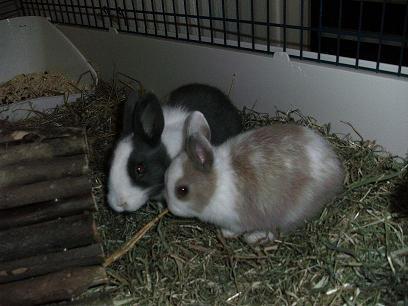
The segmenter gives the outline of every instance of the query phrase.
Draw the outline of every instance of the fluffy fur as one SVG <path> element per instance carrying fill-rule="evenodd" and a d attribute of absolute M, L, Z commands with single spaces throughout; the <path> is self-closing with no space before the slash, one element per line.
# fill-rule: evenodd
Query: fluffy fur
<path fill-rule="evenodd" d="M 218 147 L 212 147 L 206 134 L 199 132 L 209 128 L 205 118 L 196 111 L 186 120 L 193 126 L 187 129 L 185 144 L 185 151 L 172 161 L 166 175 L 166 193 L 169 209 L 176 215 L 187 217 L 195 217 L 221 227 L 224 236 L 229 237 L 245 234 L 245 238 L 249 243 L 264 242 L 274 239 L 277 233 L 289 231 L 298 226 L 321 211 L 322 207 L 341 190 L 344 176 L 342 166 L 336 155 L 325 140 L 310 129 L 294 125 L 276 125 L 252 130 L 235 137 Z M 188 190 L 188 194 L 176 194 L 179 187 Z"/>
<path fill-rule="evenodd" d="M 122 136 L 117 145 L 113 157 L 108 182 L 108 202 L 112 209 L 118 212 L 138 210 L 149 198 L 160 198 L 164 183 L 164 174 L 172 159 L 179 153 L 183 146 L 183 140 L 184 124 L 187 117 L 193 110 L 199 110 L 203 112 L 209 121 L 214 137 L 213 144 L 219 144 L 242 130 L 240 115 L 229 99 L 219 90 L 211 86 L 200 84 L 190 84 L 181 87 L 172 92 L 166 105 L 162 107 L 156 96 L 150 93 L 140 96 L 135 92 L 131 93 L 125 106 L 123 117 L 123 127 Z"/>
<path fill-rule="evenodd" d="M 163 106 L 163 112 L 165 124 L 165 127 L 162 134 L 161 139 L 162 142 L 165 146 L 170 159 L 172 159 L 179 153 L 182 148 L 183 140 L 183 133 L 184 123 L 189 114 L 189 113 L 181 107 L 171 107 Z"/>

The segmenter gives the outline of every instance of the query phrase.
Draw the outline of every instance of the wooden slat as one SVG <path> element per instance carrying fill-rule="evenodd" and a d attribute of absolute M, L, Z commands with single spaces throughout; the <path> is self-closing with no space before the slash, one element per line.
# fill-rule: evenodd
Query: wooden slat
<path fill-rule="evenodd" d="M 96 210 L 96 205 L 90 190 L 89 189 L 89 194 L 84 196 L 71 198 L 57 202 L 53 201 L 46 202 L 9 209 L 4 210 L 0 210 L 0 230 L 9 229 L 15 227 L 23 226 L 52 220 L 61 217 L 65 217 L 82 213 L 82 212 L 87 211 L 91 212 Z"/>
<path fill-rule="evenodd" d="M 86 214 L 57 219 L 52 221 L 0 231 L 0 262 L 18 259 L 37 255 L 50 253 L 87 245 L 97 242 L 99 238 L 97 234 L 96 227 L 92 215 Z"/>
<path fill-rule="evenodd" d="M 72 267 L 88 266 L 101 264 L 104 260 L 104 256 L 102 246 L 99 244 L 94 244 L 88 246 L 72 249 L 66 251 L 35 256 L 24 258 L 18 260 L 0 263 L 0 283 L 4 283 L 24 279 L 29 277 L 43 275 L 52 272 L 60 271 L 60 270 Z"/>
<path fill-rule="evenodd" d="M 53 200 L 59 201 L 65 198 L 82 195 L 87 193 L 91 190 L 91 186 L 87 176 L 82 176 L 80 177 L 70 177 L 52 180 L 16 187 L 8 187 L 0 189 L 0 210 L 23 206 L 25 205 Z"/>
<path fill-rule="evenodd" d="M 13 282 L 0 285 L 0 306 L 31 305 L 43 304 L 54 301 L 59 301 L 69 299 L 78 295 L 89 288 L 94 286 L 103 284 L 107 282 L 107 278 L 105 270 L 99 266 L 91 266 L 89 267 L 82 267 L 70 268 L 57 272 L 17 282 Z"/>

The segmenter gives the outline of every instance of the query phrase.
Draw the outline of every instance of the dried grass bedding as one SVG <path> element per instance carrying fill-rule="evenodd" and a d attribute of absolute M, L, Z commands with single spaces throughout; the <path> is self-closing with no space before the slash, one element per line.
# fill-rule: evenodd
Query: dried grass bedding
<path fill-rule="evenodd" d="M 344 161 L 347 171 L 344 193 L 326 207 L 320 216 L 292 234 L 282 237 L 267 247 L 252 247 L 239 240 L 223 240 L 214 227 L 192 219 L 180 219 L 168 213 L 126 254 L 106 269 L 111 279 L 108 286 L 91 290 L 86 294 L 103 291 L 112 294 L 117 305 L 190 304 L 223 305 L 227 304 L 248 305 L 272 304 L 284 305 L 392 305 L 408 303 L 408 223 L 407 212 L 408 162 L 384 152 L 375 142 L 362 139 L 354 141 L 347 135 L 336 135 L 330 132 L 330 125 L 321 125 L 311 117 L 304 116 L 298 111 L 261 114 L 246 108 L 241 111 L 246 129 L 275 123 L 291 121 L 314 128 L 327 138 Z M 162 210 L 156 203 L 150 203 L 135 213 L 118 215 L 108 208 L 105 199 L 108 163 L 120 126 L 120 109 L 126 98 L 127 87 L 120 84 L 101 82 L 94 94 L 85 96 L 78 103 L 65 105 L 49 115 L 39 115 L 23 123 L 32 126 L 74 126 L 85 127 L 89 138 L 93 188 L 98 206 L 97 221 L 106 253 L 111 254 Z"/>
<path fill-rule="evenodd" d="M 90 87 L 79 83 L 80 79 L 76 82 L 70 79 L 62 73 L 43 71 L 45 72 L 40 72 L 25 74 L 21 74 L 6 82 L 0 84 L 0 106 L 20 101 L 28 100 L 45 96 L 54 96 L 63 94 L 65 95 L 79 93 L 84 90 L 90 89 Z"/>

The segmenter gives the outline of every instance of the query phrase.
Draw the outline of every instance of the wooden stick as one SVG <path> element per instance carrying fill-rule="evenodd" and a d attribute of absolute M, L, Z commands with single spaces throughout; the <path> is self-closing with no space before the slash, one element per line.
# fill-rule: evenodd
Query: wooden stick
<path fill-rule="evenodd" d="M 4 283 L 24 279 L 29 277 L 43 275 L 48 273 L 62 270 L 70 267 L 87 266 L 102 264 L 104 260 L 104 255 L 102 247 L 99 243 L 87 246 L 68 250 L 64 252 L 53 253 L 24 258 L 13 261 L 0 263 L 0 283 Z"/>
<path fill-rule="evenodd" d="M 91 185 L 87 176 L 83 176 L 79 177 L 70 177 L 31 184 L 17 187 L 0 188 L 0 209 L 5 209 L 22 206 L 30 204 L 54 200 L 58 201 L 58 200 L 88 193 L 91 189 Z"/>
<path fill-rule="evenodd" d="M 32 134 L 28 131 L 20 130 L 6 131 L 2 130 L 1 132 L 0 130 L 0 144 L 7 143 L 20 142 L 31 135 Z"/>
<path fill-rule="evenodd" d="M 119 249 L 117 250 L 105 260 L 103 266 L 106 267 L 110 265 L 121 257 L 134 247 L 134 246 L 146 233 L 148 231 L 162 218 L 169 212 L 168 209 L 166 209 L 163 211 L 151 221 L 145 225 L 130 239 Z"/>
<path fill-rule="evenodd" d="M 22 128 L 15 124 L 6 123 L 2 125 L 0 121 L 0 144 L 9 143 L 12 145 L 17 144 L 23 142 L 31 142 L 39 139 L 56 138 L 68 137 L 74 135 L 80 136 L 85 134 L 83 128 L 61 127 L 53 129 L 42 129 Z"/>
<path fill-rule="evenodd" d="M 75 135 L 75 136 L 84 137 L 85 133 L 84 129 L 80 128 L 65 128 L 61 127 L 53 129 L 40 129 L 22 128 L 18 128 L 11 126 L 13 127 L 0 129 L 0 147 L 11 146 L 18 145 L 23 143 L 36 142 L 51 138 L 60 138 L 69 137 Z"/>
<path fill-rule="evenodd" d="M 60 157 L 44 160 L 30 161 L 22 162 L 21 164 L 17 164 L 6 166 L 0 169 L 0 188 L 22 185 L 70 176 L 78 176 L 86 174 L 88 170 L 88 162 L 85 154 L 80 155 L 76 155 L 68 157 Z"/>
<path fill-rule="evenodd" d="M 88 245 L 98 241 L 98 237 L 95 223 L 91 215 L 87 214 L 78 215 L 54 220 L 37 224 L 20 227 L 3 231 L 0 231 L 0 262 L 18 259 L 43 254 L 62 251 L 73 248 Z"/>
<path fill-rule="evenodd" d="M 86 152 L 86 139 L 82 136 L 72 136 L 70 137 L 50 139 L 45 142 L 23 144 L 12 146 L 4 146 L 0 147 L 0 167 L 13 164 L 20 163 L 23 161 L 27 161 L 50 158 L 58 156 L 63 156 L 79 154 Z"/>
<path fill-rule="evenodd" d="M 0 285 L 0 306 L 29 305 L 33 305 L 42 304 L 55 301 L 59 301 L 72 298 L 79 295 L 89 288 L 94 286 L 103 284 L 108 281 L 105 270 L 99 266 L 92 266 L 88 267 L 83 267 L 69 268 L 65 270 L 25 280 Z"/>
<path fill-rule="evenodd" d="M 84 196 L 72 198 L 57 202 L 53 201 L 40 203 L 21 207 L 3 210 L 0 210 L 0 230 L 7 229 L 14 227 L 38 223 L 55 219 L 59 217 L 64 217 L 79 214 L 85 211 L 96 211 L 96 205 L 92 195 L 90 194 Z"/>

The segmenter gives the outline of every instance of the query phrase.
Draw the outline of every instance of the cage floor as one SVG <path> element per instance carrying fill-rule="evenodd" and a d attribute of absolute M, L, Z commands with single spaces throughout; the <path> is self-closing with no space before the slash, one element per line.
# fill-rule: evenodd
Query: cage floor
<path fill-rule="evenodd" d="M 299 304 L 330 305 L 349 305 L 402 304 L 407 301 L 408 284 L 407 261 L 408 250 L 407 185 L 407 162 L 384 153 L 372 140 L 351 141 L 347 135 L 335 135 L 330 132 L 329 125 L 320 125 L 311 117 L 306 117 L 297 112 L 278 112 L 272 115 L 258 113 L 244 108 L 243 117 L 246 128 L 265 125 L 278 121 L 285 122 L 293 120 L 318 130 L 332 143 L 346 165 L 347 173 L 345 192 L 326 207 L 320 216 L 302 228 L 265 247 L 250 247 L 240 239 L 226 240 L 219 237 L 214 227 L 192 219 L 181 219 L 168 214 L 129 252 L 107 269 L 110 280 L 109 285 L 90 290 L 87 294 L 103 291 L 111 293 L 118 305 L 206 304 L 216 305 L 223 304 L 253 305 L 266 304 L 291 305 Z M 109 159 L 118 133 L 120 107 L 125 99 L 125 89 L 115 84 L 101 83 L 94 96 L 87 96 L 80 102 L 62 107 L 50 115 L 40 115 L 24 123 L 35 126 L 55 125 L 86 127 L 90 148 L 90 166 L 92 170 L 93 188 L 98 207 L 97 222 L 106 253 L 111 254 L 161 211 L 157 204 L 151 202 L 133 214 L 117 214 L 108 208 L 105 201 L 106 183 Z"/>

